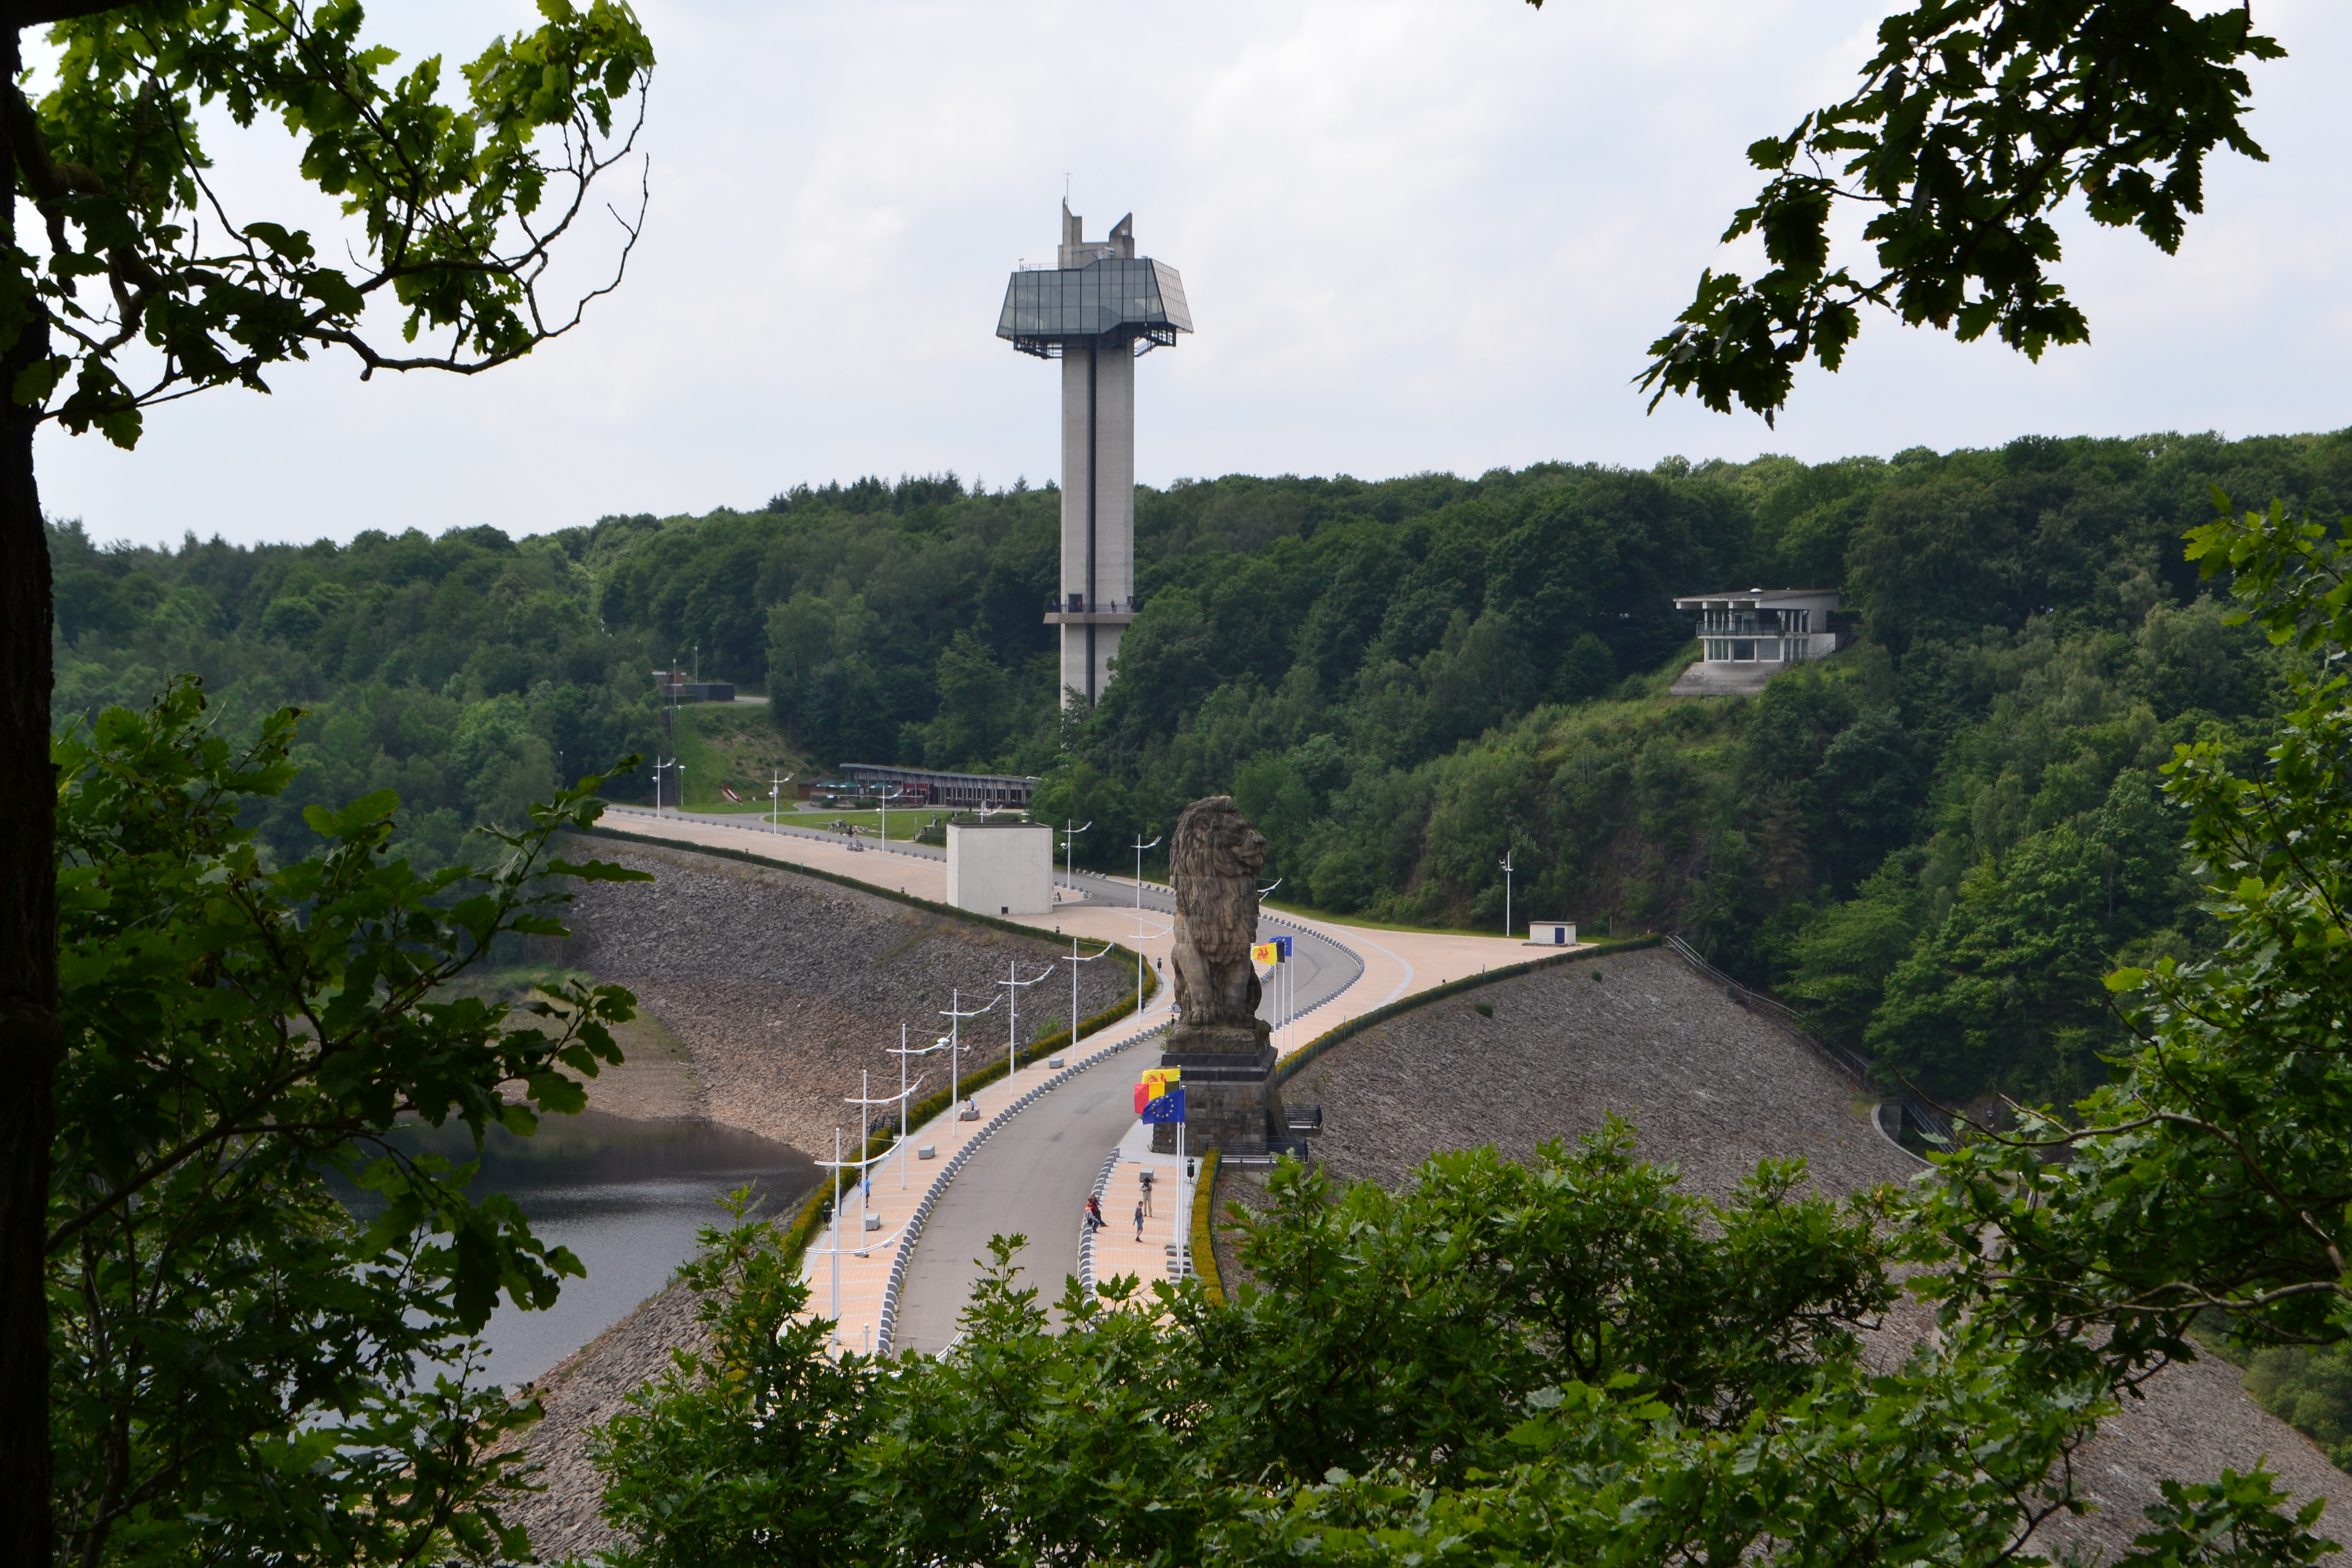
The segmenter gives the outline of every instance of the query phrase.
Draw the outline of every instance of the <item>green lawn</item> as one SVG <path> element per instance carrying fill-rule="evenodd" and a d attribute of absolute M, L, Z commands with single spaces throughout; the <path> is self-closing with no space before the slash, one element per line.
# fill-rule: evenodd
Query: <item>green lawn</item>
<path fill-rule="evenodd" d="M 764 810 L 767 792 L 776 773 L 813 778 L 812 764 L 792 753 L 777 732 L 766 705 L 686 705 L 677 710 L 676 747 L 684 763 L 685 803 L 690 811 Z M 721 786 L 730 785 L 754 803 L 741 807 L 727 801 Z"/>

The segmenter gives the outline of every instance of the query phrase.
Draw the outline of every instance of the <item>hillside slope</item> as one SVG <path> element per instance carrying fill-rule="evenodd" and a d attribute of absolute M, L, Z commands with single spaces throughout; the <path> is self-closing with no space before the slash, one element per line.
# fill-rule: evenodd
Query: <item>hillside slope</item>
<path fill-rule="evenodd" d="M 1798 1040 L 1736 1004 L 1662 948 L 1555 968 L 1443 1000 L 1373 1027 L 1326 1052 L 1285 1088 L 1286 1100 L 1323 1105 L 1326 1127 L 1316 1151 L 1334 1177 L 1402 1185 L 1417 1162 L 1438 1151 L 1492 1144 L 1512 1158 L 1527 1158 L 1542 1141 L 1590 1132 L 1612 1110 L 1636 1122 L 1642 1157 L 1679 1167 L 1690 1190 L 1721 1198 L 1765 1156 L 1803 1155 L 1817 1190 L 1836 1196 L 1917 1174 L 1923 1164 L 1878 1136 L 1850 1084 Z M 2352 1479 L 2332 1467 L 2315 1444 L 2255 1405 L 2230 1364 L 2218 1360 L 2169 1366 L 2077 1457 L 2076 1470 L 2098 1510 L 2079 1521 L 2061 1515 L 2045 1525 L 2038 1550 L 2055 1558 L 2069 1545 L 2111 1558 L 2127 1550 L 2164 1479 L 2212 1480 L 2225 1466 L 2245 1471 L 2262 1458 L 2297 1498 L 2328 1497 L 2330 1519 L 2352 1501 Z M 1930 1322 L 1915 1302 L 1890 1313 L 1874 1353 L 1896 1359 Z M 1249 1203 L 1257 1194 L 1247 1177 L 1220 1180 L 1218 1200 Z M 1220 1237 L 1219 1268 L 1234 1267 L 1230 1238 Z"/>

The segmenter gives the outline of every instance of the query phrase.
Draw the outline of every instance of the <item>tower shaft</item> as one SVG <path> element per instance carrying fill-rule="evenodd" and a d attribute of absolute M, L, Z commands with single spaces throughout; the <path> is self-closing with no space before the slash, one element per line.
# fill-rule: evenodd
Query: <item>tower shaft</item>
<path fill-rule="evenodd" d="M 1109 684 L 1109 668 L 1126 626 L 1134 614 L 1134 354 L 1127 342 L 1068 344 L 1063 361 L 1063 440 L 1060 591 L 1062 687 L 1094 702 Z"/>

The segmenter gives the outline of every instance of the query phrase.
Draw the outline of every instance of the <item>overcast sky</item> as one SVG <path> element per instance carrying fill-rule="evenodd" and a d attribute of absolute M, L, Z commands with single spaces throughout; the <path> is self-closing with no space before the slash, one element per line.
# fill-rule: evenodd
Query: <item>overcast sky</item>
<path fill-rule="evenodd" d="M 793 483 L 949 470 L 994 485 L 1055 475 L 1057 374 L 992 335 L 1009 269 L 1050 255 L 1065 184 L 1092 238 L 1131 210 L 1141 249 L 1181 270 L 1199 331 L 1138 365 L 1138 475 L 1148 484 L 1234 472 L 1390 476 L 1566 459 L 1647 467 L 1663 457 L 1834 456 L 1999 443 L 2021 433 L 2292 432 L 2345 426 L 2352 315 L 2345 281 L 2352 232 L 2352 6 L 2266 0 L 2256 15 L 2292 56 L 2253 72 L 2265 164 L 2217 155 L 2206 214 L 2173 258 L 2132 235 L 2071 223 L 2063 277 L 2091 316 L 2095 342 L 2029 362 L 1992 343 L 1966 346 L 1874 319 L 1841 374 L 1803 374 L 1779 429 L 1671 402 L 1651 416 L 1628 384 L 1707 265 L 1743 265 L 1715 238 L 1759 182 L 1741 149 L 1847 91 L 1888 0 L 1555 0 L 1539 13 L 1517 0 L 1200 0 L 1182 7 L 1089 3 L 646 4 L 639 7 L 659 54 L 646 131 L 653 205 L 626 282 L 573 335 L 489 376 L 358 378 L 347 357 L 278 369 L 271 397 L 226 388 L 154 412 L 134 454 L 45 429 L 38 454 L 45 505 L 100 538 L 292 540 L 488 522 L 522 535 L 626 512 L 752 507 Z M 511 0 L 379 4 L 372 30 L 408 53 L 470 58 L 490 33 L 535 20 Z M 272 129 L 215 142 L 226 184 L 253 216 L 331 220 L 291 179 L 289 141 Z M 611 231 L 589 230 L 582 268 L 610 258 Z"/>

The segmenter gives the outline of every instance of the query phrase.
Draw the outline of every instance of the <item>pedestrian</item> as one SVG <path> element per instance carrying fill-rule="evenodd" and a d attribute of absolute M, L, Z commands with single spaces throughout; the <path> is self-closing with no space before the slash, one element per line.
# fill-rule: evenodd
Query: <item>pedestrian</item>
<path fill-rule="evenodd" d="M 1141 1198 L 1140 1209 L 1147 1215 L 1152 1213 L 1151 1205 L 1154 1178 L 1152 1171 L 1148 1167 L 1139 1173 Z"/>
<path fill-rule="evenodd" d="M 1139 1244 L 1144 1239 L 1145 1205 L 1139 1200 L 1134 1212 L 1134 1220 L 1136 1230 L 1136 1239 Z"/>
<path fill-rule="evenodd" d="M 1087 1200 L 1086 1210 L 1086 1222 L 1089 1232 L 1101 1228 L 1105 1223 L 1102 1214 L 1098 1196 L 1090 1194 Z"/>

